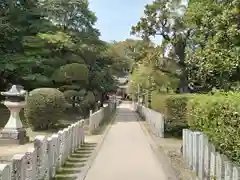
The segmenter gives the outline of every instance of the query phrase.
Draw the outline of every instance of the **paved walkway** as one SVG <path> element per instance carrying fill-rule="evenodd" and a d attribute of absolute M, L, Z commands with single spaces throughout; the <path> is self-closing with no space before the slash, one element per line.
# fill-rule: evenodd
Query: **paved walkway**
<path fill-rule="evenodd" d="M 135 113 L 130 110 L 130 105 L 125 103 L 120 105 L 117 112 L 116 121 L 109 131 L 105 140 L 96 158 L 88 172 L 85 180 L 167 180 L 160 163 L 157 159 L 152 151 L 147 139 L 139 124 Z"/>

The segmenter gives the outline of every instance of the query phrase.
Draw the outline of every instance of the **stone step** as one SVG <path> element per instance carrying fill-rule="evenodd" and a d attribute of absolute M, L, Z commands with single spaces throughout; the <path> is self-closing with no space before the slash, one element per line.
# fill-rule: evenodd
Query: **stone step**
<path fill-rule="evenodd" d="M 78 167 L 65 167 L 65 166 L 61 168 L 60 171 L 62 170 L 71 171 L 80 171 L 80 168 Z"/>
<path fill-rule="evenodd" d="M 57 174 L 53 180 L 76 180 L 77 178 L 77 174 Z"/>
<path fill-rule="evenodd" d="M 84 160 L 81 162 L 68 162 L 68 161 L 64 164 L 63 168 L 76 168 L 74 167 L 79 168 L 80 168 L 84 167 L 86 162 L 88 161 Z"/>
<path fill-rule="evenodd" d="M 75 158 L 70 158 L 66 161 L 68 162 L 75 163 L 80 163 L 81 162 L 82 163 L 87 161 L 89 159 L 87 158 L 83 159 Z"/>
<path fill-rule="evenodd" d="M 73 174 L 77 174 L 81 172 L 81 168 L 66 168 L 62 167 L 64 168 L 60 168 L 57 173 L 57 175 L 66 175 Z"/>
<path fill-rule="evenodd" d="M 73 180 L 77 179 L 78 174 L 81 173 L 82 167 L 83 169 L 85 165 L 89 159 L 92 153 L 97 145 L 97 143 L 91 143 L 89 142 L 82 145 L 82 146 L 69 156 L 69 158 L 68 158 L 63 166 L 64 167 L 61 167 L 57 173 L 56 177 L 53 179 L 58 180 Z"/>

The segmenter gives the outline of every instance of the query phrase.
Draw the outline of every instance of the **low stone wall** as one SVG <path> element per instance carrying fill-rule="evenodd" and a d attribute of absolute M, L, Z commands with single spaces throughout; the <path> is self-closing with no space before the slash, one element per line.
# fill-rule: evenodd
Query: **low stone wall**
<path fill-rule="evenodd" d="M 0 180 L 38 180 L 42 179 L 47 180 L 55 177 L 56 172 L 58 168 L 62 166 L 70 155 L 84 143 L 84 132 L 83 128 L 84 120 L 80 120 L 82 121 L 77 122 L 62 130 L 48 138 L 44 136 L 36 136 L 34 142 L 34 148 L 29 149 L 23 154 L 16 154 L 12 159 L 11 163 L 7 164 L 0 164 Z"/>
<path fill-rule="evenodd" d="M 157 136 L 160 137 L 164 137 L 164 118 L 162 114 L 151 109 L 145 107 L 141 105 L 136 104 L 134 103 L 133 105 L 133 109 L 135 109 L 141 117 L 141 118 L 145 119 L 148 123 L 152 132 Z"/>
<path fill-rule="evenodd" d="M 184 129 L 183 132 L 183 156 L 188 166 L 195 172 L 198 177 L 199 180 L 211 179 L 222 180 L 240 180 L 240 167 L 235 165 L 230 161 L 223 155 L 216 151 L 214 146 L 209 142 L 208 137 L 201 132 L 195 132 L 188 129 Z"/>
<path fill-rule="evenodd" d="M 89 121 L 89 129 L 90 133 L 92 133 L 101 125 L 102 121 L 106 119 L 106 118 L 110 118 L 111 115 L 116 108 L 116 103 L 110 103 L 104 106 L 104 107 L 97 111 L 92 114 L 90 114 Z"/>

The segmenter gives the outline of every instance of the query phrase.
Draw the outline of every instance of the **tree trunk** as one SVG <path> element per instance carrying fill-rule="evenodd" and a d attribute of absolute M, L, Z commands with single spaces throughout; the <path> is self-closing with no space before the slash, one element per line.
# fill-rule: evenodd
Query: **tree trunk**
<path fill-rule="evenodd" d="M 101 93 L 100 106 L 101 107 L 103 107 L 104 99 L 105 94 L 103 93 Z"/>
<path fill-rule="evenodd" d="M 175 52 L 177 56 L 179 61 L 178 63 L 181 69 L 181 72 L 179 86 L 179 92 L 181 93 L 185 93 L 189 92 L 188 83 L 188 74 L 186 69 L 185 58 L 185 51 L 187 38 L 185 37 L 180 37 L 180 39 L 174 45 Z"/>
<path fill-rule="evenodd" d="M 179 88 L 179 92 L 181 93 L 185 93 L 189 92 L 188 84 L 187 73 L 185 69 L 186 68 L 182 69 L 182 72 L 180 76 Z"/>

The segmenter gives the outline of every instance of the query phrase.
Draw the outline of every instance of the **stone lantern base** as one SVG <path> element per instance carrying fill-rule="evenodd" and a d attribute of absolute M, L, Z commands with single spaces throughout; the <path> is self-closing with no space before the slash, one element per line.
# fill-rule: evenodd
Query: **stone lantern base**
<path fill-rule="evenodd" d="M 15 144 L 22 145 L 28 142 L 29 142 L 29 138 L 26 133 L 26 130 L 23 128 L 15 129 L 5 128 L 1 130 L 0 135 L 0 146 L 9 145 Z"/>

